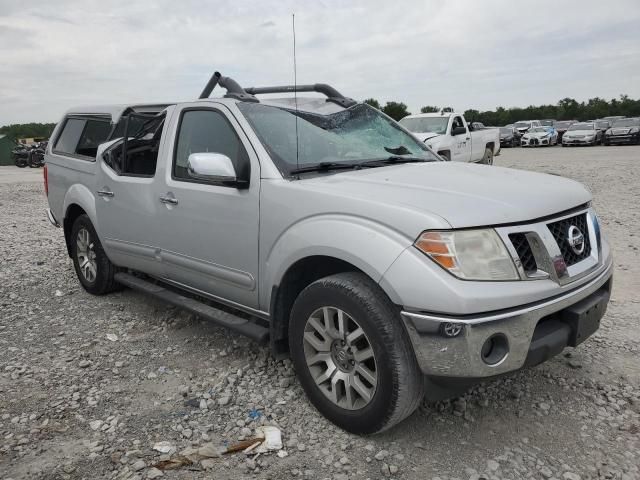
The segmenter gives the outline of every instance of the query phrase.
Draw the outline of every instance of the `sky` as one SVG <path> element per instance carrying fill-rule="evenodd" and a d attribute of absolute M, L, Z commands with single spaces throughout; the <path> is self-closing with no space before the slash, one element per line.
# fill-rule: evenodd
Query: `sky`
<path fill-rule="evenodd" d="M 350 98 L 402 101 L 415 113 L 422 105 L 451 106 L 459 110 L 548 104 L 569 96 L 581 101 L 597 96 L 608 99 L 624 94 L 640 98 L 640 4 L 639 0 L 513 1 L 308 0 L 214 0 L 0 0 L 0 125 L 30 122 L 57 122 L 69 107 L 98 104 L 188 101 L 196 98 L 215 69 L 247 86 L 293 84 L 292 12 L 296 19 L 297 83 L 328 83 Z"/>

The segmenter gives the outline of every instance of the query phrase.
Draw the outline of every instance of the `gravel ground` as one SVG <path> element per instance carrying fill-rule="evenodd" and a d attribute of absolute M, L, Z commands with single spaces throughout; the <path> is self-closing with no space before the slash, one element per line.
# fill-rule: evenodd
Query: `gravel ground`
<path fill-rule="evenodd" d="M 457 400 L 421 407 L 410 419 L 384 434 L 364 438 L 344 433 L 327 422 L 307 402 L 289 362 L 274 362 L 264 348 L 183 312 L 129 290 L 98 298 L 81 290 L 65 250 L 61 231 L 50 226 L 44 214 L 45 201 L 40 183 L 21 183 L 20 174 L 0 184 L 0 478 L 92 479 L 162 478 L 181 479 L 227 478 L 432 479 L 635 479 L 640 478 L 640 299 L 640 216 L 638 190 L 640 183 L 640 147 L 552 148 L 539 150 L 505 150 L 495 164 L 559 174 L 585 182 L 595 194 L 595 205 L 616 254 L 616 276 L 612 302 L 599 330 L 588 342 L 537 367 L 476 387 Z M 280 426 L 285 449 L 278 454 L 245 455 L 241 452 L 216 458 L 217 448 L 252 436 L 255 428 L 263 424 Z M 163 473 L 151 466 L 181 453 L 201 460 Z M 172 455 L 152 449 L 157 442 L 178 453 Z"/>

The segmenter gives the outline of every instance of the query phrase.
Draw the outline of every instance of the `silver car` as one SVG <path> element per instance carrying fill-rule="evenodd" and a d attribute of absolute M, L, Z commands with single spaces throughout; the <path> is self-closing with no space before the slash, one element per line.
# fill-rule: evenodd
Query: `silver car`
<path fill-rule="evenodd" d="M 56 127 L 46 153 L 45 181 L 51 222 L 61 228 L 79 280 L 86 291 L 100 296 L 126 285 L 178 305 L 259 342 L 268 342 L 275 357 L 290 356 L 300 381 L 311 402 L 330 420 L 348 431 L 365 434 L 382 431 L 411 415 L 425 394 L 432 399 L 455 394 L 471 383 L 540 363 L 569 347 L 575 347 L 596 331 L 609 301 L 613 265 L 610 247 L 601 231 L 588 189 L 576 182 L 556 176 L 488 166 L 444 162 L 400 125 L 373 107 L 348 99 L 327 84 L 243 89 L 237 82 L 216 73 L 198 100 L 181 103 L 77 108 L 70 110 Z M 259 98 L 262 93 L 317 91 L 327 97 Z M 223 98 L 208 98 L 216 83 L 227 90 Z"/>

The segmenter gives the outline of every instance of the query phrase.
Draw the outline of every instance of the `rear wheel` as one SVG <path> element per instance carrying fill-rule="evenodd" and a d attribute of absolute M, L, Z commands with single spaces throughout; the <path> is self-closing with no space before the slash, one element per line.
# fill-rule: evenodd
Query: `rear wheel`
<path fill-rule="evenodd" d="M 291 314 L 289 330 L 289 342 L 291 355 L 298 377 L 312 404 L 327 418 L 340 427 L 353 433 L 368 434 L 379 432 L 396 424 L 411 414 L 417 407 L 423 396 L 424 378 L 417 364 L 408 335 L 401 323 L 398 311 L 378 285 L 363 274 L 354 272 L 333 275 L 319 280 L 304 289 L 295 301 Z"/>
<path fill-rule="evenodd" d="M 491 148 L 487 147 L 485 150 L 483 157 L 480 163 L 488 165 L 492 165 L 493 163 L 494 156 L 493 151 Z"/>
<path fill-rule="evenodd" d="M 79 280 L 85 290 L 93 295 L 102 295 L 118 289 L 118 285 L 114 279 L 116 268 L 106 256 L 96 232 L 88 216 L 84 213 L 76 219 L 72 228 L 70 241 L 72 257 L 75 270 Z"/>

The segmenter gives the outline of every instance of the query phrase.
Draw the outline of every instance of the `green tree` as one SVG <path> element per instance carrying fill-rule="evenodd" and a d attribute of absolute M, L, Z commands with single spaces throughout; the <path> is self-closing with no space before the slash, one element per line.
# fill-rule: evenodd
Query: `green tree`
<path fill-rule="evenodd" d="M 405 104 L 401 102 L 390 101 L 386 103 L 382 110 L 386 114 L 397 121 L 410 114 Z"/>
<path fill-rule="evenodd" d="M 0 127 L 0 134 L 5 134 L 11 138 L 15 139 L 22 138 L 40 137 L 49 138 L 55 126 L 54 123 L 30 123 L 26 124 L 13 124 Z"/>
<path fill-rule="evenodd" d="M 435 106 L 422 106 L 420 110 L 421 113 L 436 113 L 440 111 L 439 107 Z"/>
<path fill-rule="evenodd" d="M 364 102 L 365 103 L 379 110 L 381 110 L 381 107 L 378 101 L 379 100 L 377 100 L 373 98 L 367 98 L 369 99 L 365 99 Z"/>

